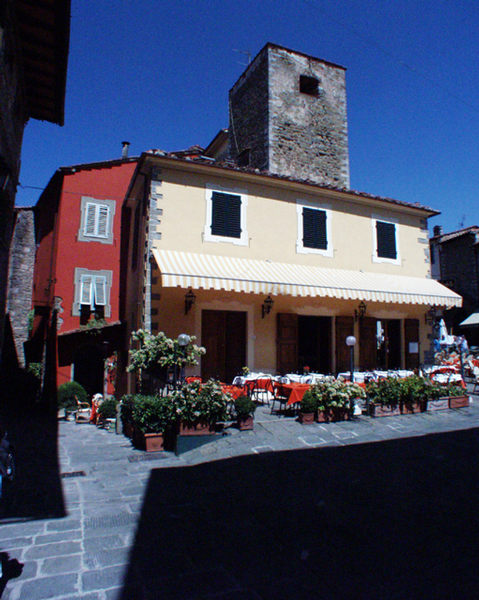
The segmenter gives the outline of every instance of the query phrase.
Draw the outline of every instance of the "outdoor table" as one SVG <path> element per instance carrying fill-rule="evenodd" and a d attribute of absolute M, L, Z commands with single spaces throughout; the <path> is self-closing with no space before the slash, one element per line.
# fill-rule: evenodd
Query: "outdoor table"
<path fill-rule="evenodd" d="M 233 399 L 234 400 L 243 395 L 244 395 L 245 391 L 243 387 L 235 385 L 229 385 L 223 384 L 222 383 L 221 388 L 224 393 L 226 393 L 230 394 Z"/>
<path fill-rule="evenodd" d="M 442 385 L 455 384 L 465 389 L 466 389 L 466 385 L 462 377 L 459 373 L 448 373 L 436 372 L 431 375 L 431 381 L 438 383 Z"/>
<path fill-rule="evenodd" d="M 288 397 L 288 402 L 287 400 L 286 406 L 290 406 L 297 403 L 300 403 L 304 395 L 307 390 L 311 389 L 311 384 L 295 383 L 275 383 L 275 388 L 278 389 L 279 393 L 283 395 Z"/>

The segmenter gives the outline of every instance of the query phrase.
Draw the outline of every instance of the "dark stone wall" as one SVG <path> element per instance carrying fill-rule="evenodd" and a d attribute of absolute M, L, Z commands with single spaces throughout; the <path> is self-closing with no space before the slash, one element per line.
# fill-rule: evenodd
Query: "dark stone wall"
<path fill-rule="evenodd" d="M 24 361 L 23 343 L 28 339 L 28 328 L 29 314 L 32 306 L 33 277 L 35 257 L 34 214 L 32 209 L 17 209 L 10 253 L 9 284 L 7 298 L 7 310 L 12 328 L 17 353 L 18 363 L 23 367 Z"/>
<path fill-rule="evenodd" d="M 230 91 L 229 98 L 230 105 L 229 110 L 229 156 L 235 163 L 238 156 L 243 150 L 250 149 L 250 166 L 263 170 L 269 170 L 268 156 L 268 52 L 261 52 L 243 74 Z"/>
<path fill-rule="evenodd" d="M 5 319 L 9 250 L 12 232 L 13 220 L 13 210 L 20 163 L 20 154 L 24 128 L 26 121 L 25 103 L 20 70 L 19 66 L 21 59 L 14 34 L 13 16 L 8 2 L 0 26 L 0 94 L 0 172 L 8 170 L 10 177 L 4 188 L 0 187 L 0 359 L 2 354 L 3 336 L 3 331 Z"/>
<path fill-rule="evenodd" d="M 317 59 L 279 47 L 267 45 L 254 60 L 230 91 L 230 114 L 229 137 L 230 156 L 235 162 L 242 150 L 250 148 L 250 166 L 278 174 L 343 188 L 349 188 L 349 163 L 345 74 L 345 69 Z M 318 82 L 318 94 L 312 95 L 300 92 L 300 75 L 314 77 Z"/>
<path fill-rule="evenodd" d="M 349 160 L 346 104 L 345 69 L 302 55 L 296 54 L 281 48 L 271 48 L 269 56 L 270 106 L 270 168 L 272 172 L 344 188 L 349 188 Z M 301 93 L 299 87 L 300 75 L 312 76 L 319 81 L 317 96 Z"/>
<path fill-rule="evenodd" d="M 463 308 L 465 311 L 475 309 L 479 304 L 479 286 L 477 264 L 477 254 L 475 245 L 476 237 L 473 233 L 469 235 L 463 235 L 444 243 L 440 245 L 441 281 L 447 283 L 452 283 L 451 287 L 458 293 L 463 296 Z"/>

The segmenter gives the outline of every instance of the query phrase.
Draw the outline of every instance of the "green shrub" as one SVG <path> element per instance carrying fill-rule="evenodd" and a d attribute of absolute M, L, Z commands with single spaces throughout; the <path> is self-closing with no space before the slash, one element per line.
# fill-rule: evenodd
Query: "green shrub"
<path fill-rule="evenodd" d="M 202 384 L 198 382 L 194 382 L 183 385 L 180 390 L 173 392 L 171 399 L 175 414 L 177 420 L 187 423 L 194 423 L 200 421 L 212 424 L 226 420 L 228 411 L 227 408 L 231 397 L 222 391 L 221 386 L 217 381 L 211 379 L 207 382 Z"/>
<path fill-rule="evenodd" d="M 161 397 L 150 395 L 136 395 L 133 397 L 132 410 L 133 423 L 144 433 L 164 433 L 168 427 L 172 425 L 174 421 L 173 405 L 170 396 Z"/>
<path fill-rule="evenodd" d="M 78 382 L 72 381 L 60 385 L 57 391 L 57 400 L 59 408 L 73 409 L 77 409 L 77 400 L 81 402 L 88 402 L 88 395 L 85 389 Z"/>
<path fill-rule="evenodd" d="M 234 402 L 234 408 L 235 414 L 237 419 L 241 419 L 253 416 L 256 409 L 256 404 L 247 396 L 243 395 L 238 397 Z"/>
<path fill-rule="evenodd" d="M 122 397 L 120 403 L 120 418 L 123 424 L 133 422 L 133 410 L 137 396 L 132 394 L 127 394 Z"/>
<path fill-rule="evenodd" d="M 301 401 L 300 409 L 302 413 L 314 413 L 318 408 L 318 400 L 317 396 L 312 389 L 306 391 Z"/>
<path fill-rule="evenodd" d="M 98 412 L 101 417 L 105 419 L 110 418 L 115 418 L 117 414 L 117 400 L 114 398 L 107 398 L 101 402 L 98 408 Z"/>

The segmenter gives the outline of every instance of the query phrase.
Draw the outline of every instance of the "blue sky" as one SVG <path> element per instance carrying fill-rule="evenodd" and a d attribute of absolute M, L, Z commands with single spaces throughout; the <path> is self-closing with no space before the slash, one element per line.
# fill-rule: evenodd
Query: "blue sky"
<path fill-rule="evenodd" d="M 197 143 L 206 146 L 219 129 L 228 125 L 227 93 L 246 66 L 246 51 L 254 55 L 269 41 L 346 66 L 351 184 L 353 189 L 409 202 L 419 202 L 443 213 L 430 220 L 430 225 L 441 224 L 446 232 L 479 223 L 475 210 L 479 184 L 479 80 L 477 35 L 479 4 L 473 0 L 299 0 L 293 1 L 251 0 L 72 0 L 71 34 L 64 127 L 30 120 L 25 131 L 17 205 L 35 205 L 42 189 L 59 166 L 120 158 L 122 139 L 131 141 L 130 156 L 152 148 L 176 151 Z"/>

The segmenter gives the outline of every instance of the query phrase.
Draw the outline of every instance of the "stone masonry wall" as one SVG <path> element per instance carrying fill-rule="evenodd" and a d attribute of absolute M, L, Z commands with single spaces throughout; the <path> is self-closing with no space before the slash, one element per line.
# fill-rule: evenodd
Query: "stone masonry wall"
<path fill-rule="evenodd" d="M 460 236 L 440 245 L 441 280 L 445 282 L 449 282 L 453 283 L 453 289 L 463 297 L 463 312 L 466 313 L 476 309 L 479 303 L 479 284 L 476 260 L 475 234 Z"/>
<path fill-rule="evenodd" d="M 263 170 L 268 170 L 268 54 L 264 52 L 259 54 L 229 92 L 229 99 L 230 105 L 229 109 L 230 119 L 228 132 L 229 136 L 229 155 L 234 162 L 244 149 L 250 149 L 250 166 Z"/>
<path fill-rule="evenodd" d="M 271 172 L 340 187 L 349 188 L 349 165 L 345 73 L 344 69 L 304 55 L 295 53 L 282 48 L 272 47 L 269 52 L 269 105 L 270 125 L 269 168 Z M 315 77 L 319 82 L 317 97 L 299 91 L 300 75 Z"/>
<path fill-rule="evenodd" d="M 19 364 L 24 367 L 24 357 L 23 344 L 28 337 L 29 314 L 32 307 L 33 276 L 35 255 L 34 218 L 33 209 L 17 209 L 13 236 L 10 251 L 9 282 L 7 298 L 7 310 L 13 330 L 16 349 Z"/>

